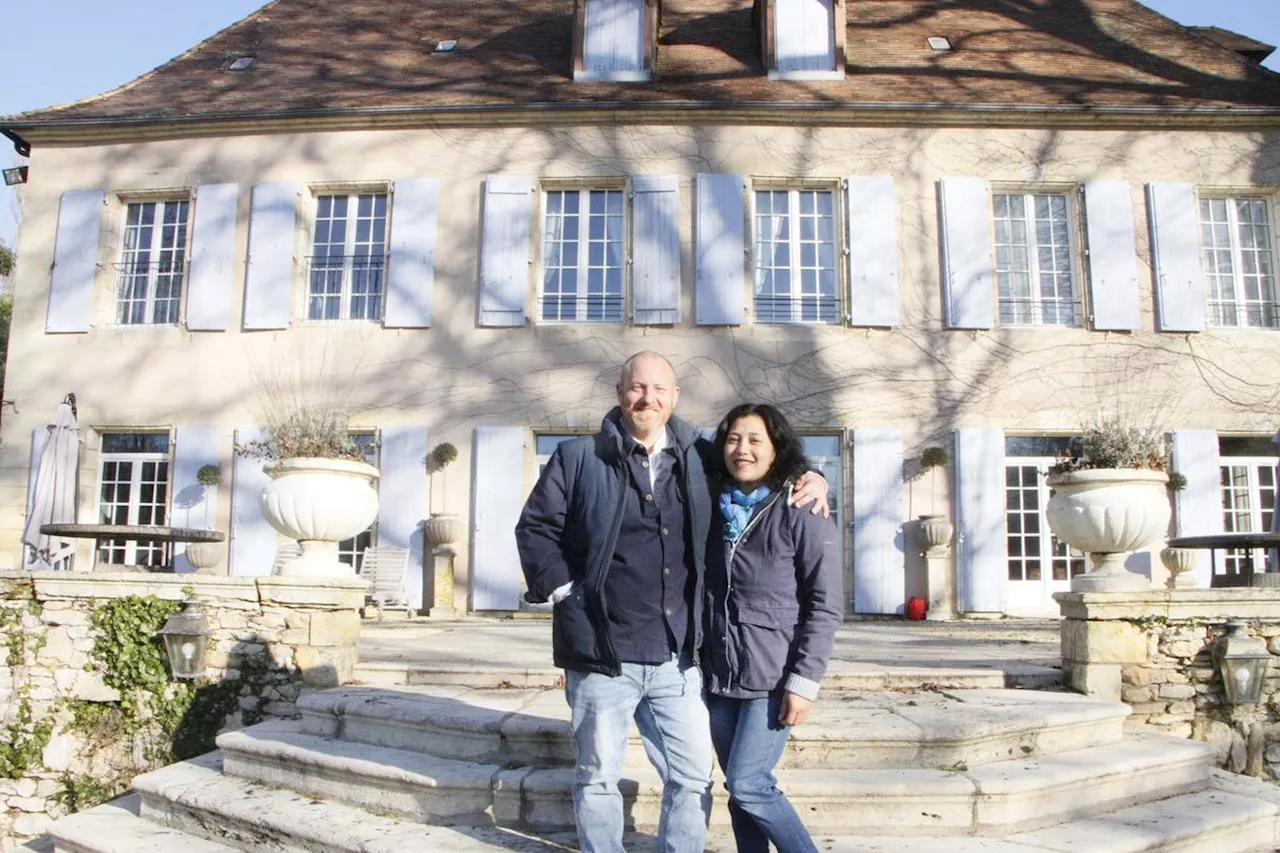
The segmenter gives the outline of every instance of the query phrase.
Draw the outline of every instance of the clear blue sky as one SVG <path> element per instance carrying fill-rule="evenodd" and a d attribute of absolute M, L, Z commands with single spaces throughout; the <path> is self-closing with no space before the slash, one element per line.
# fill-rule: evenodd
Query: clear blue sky
<path fill-rule="evenodd" d="M 160 65 L 265 4 L 263 0 L 41 0 L 13 0 L 2 5 L 5 36 L 0 75 L 0 116 L 91 96 L 115 88 Z M 1274 45 L 1280 44 L 1280 0 L 1147 0 L 1146 5 L 1186 25 L 1218 25 Z M 0 189 L 0 241 L 12 245 L 16 232 L 17 206 L 10 192 Z M 0 164 L 8 166 L 13 155 L 7 141 L 0 139 Z M 1265 62 L 1269 68 L 1280 71 L 1280 51 Z"/>

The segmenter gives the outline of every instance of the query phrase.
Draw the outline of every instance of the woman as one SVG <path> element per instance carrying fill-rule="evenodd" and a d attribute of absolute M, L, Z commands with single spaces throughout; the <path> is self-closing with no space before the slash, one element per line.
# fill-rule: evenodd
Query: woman
<path fill-rule="evenodd" d="M 843 583 L 836 542 L 838 531 L 832 522 L 790 506 L 787 497 L 791 483 L 808 469 L 800 441 L 783 416 L 772 405 L 743 404 L 730 411 L 717 428 L 714 476 L 720 507 L 707 548 L 707 630 L 702 661 L 713 741 L 730 796 L 729 806 L 738 853 L 767 853 L 771 841 L 779 853 L 816 853 L 816 847 L 790 802 L 777 786 L 773 771 L 784 749 L 791 726 L 804 722 L 818 691 L 843 614 Z"/>

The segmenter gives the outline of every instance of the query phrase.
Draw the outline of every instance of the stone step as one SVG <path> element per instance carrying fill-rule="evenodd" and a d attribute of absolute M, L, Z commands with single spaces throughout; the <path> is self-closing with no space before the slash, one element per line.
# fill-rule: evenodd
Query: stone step
<path fill-rule="evenodd" d="M 829 768 L 944 768 L 1062 752 L 1121 741 L 1129 706 L 1071 694 L 1013 690 L 914 691 L 877 693 L 826 690 L 814 706 L 809 723 L 795 728 L 779 766 L 784 769 Z M 561 690 L 442 687 L 344 687 L 303 695 L 298 702 L 304 732 L 319 736 L 428 753 L 441 757 L 485 763 L 523 766 L 572 765 L 574 759 L 569 734 L 569 711 Z M 633 729 L 627 767 L 647 765 L 640 739 Z"/>
<path fill-rule="evenodd" d="M 915 834 L 943 831 L 958 834 L 998 834 L 1026 830 L 1205 787 L 1213 749 L 1205 744 L 1153 734 L 1067 753 L 940 769 L 803 769 L 778 771 L 779 783 L 815 832 Z M 572 767 L 533 768 L 447 759 L 404 750 L 325 738 L 304 733 L 296 723 L 270 722 L 218 737 L 226 774 L 310 795 L 423 822 L 474 825 L 489 823 L 538 831 L 572 828 Z M 631 767 L 621 785 L 634 826 L 644 829 L 656 826 L 662 788 L 652 767 Z M 724 795 L 718 795 L 712 817 L 713 827 L 729 827 Z"/>
<path fill-rule="evenodd" d="M 986 665 L 940 667 L 882 666 L 835 661 L 823 681 L 824 689 L 839 690 L 876 691 L 917 688 L 923 684 L 939 689 L 1053 689 L 1063 684 L 1063 674 L 1060 668 L 1029 663 L 1014 662 Z M 357 664 L 353 676 L 355 684 L 384 687 L 435 685 L 452 685 L 485 688 L 563 687 L 563 671 L 550 665 L 533 667 L 517 666 L 371 661 Z"/>
<path fill-rule="evenodd" d="M 107 805 L 58 822 L 56 834 L 67 821 L 98 828 L 96 833 L 82 832 L 83 846 L 64 849 L 81 853 L 143 853 L 177 850 L 189 853 L 238 850 L 277 853 L 570 853 L 578 846 L 572 833 L 524 833 L 492 827 L 456 828 L 423 825 L 267 787 L 221 774 L 216 753 L 139 777 L 149 793 L 141 811 L 145 821 Z M 814 832 L 818 847 L 827 853 L 1160 853 L 1268 853 L 1276 849 L 1277 802 L 1280 792 L 1272 786 L 1213 770 L 1210 788 L 1089 819 L 1060 824 L 1047 829 L 998 838 L 937 835 L 902 838 Z M 633 853 L 656 853 L 653 834 L 629 833 L 625 848 Z M 706 853 L 734 853 L 732 836 L 713 832 L 708 839 Z M 235 847 L 205 848 L 196 845 L 210 838 Z M 112 823 L 93 823 L 108 809 Z M 128 839 L 128 847 L 116 843 L 116 837 Z M 171 847 L 151 842 L 160 838 Z"/>
<path fill-rule="evenodd" d="M 139 818 L 140 799 L 136 793 L 107 804 L 68 816 L 56 822 L 51 833 L 56 853 L 172 853 L 179 850 L 185 853 L 241 853 L 241 849 L 202 837 L 188 834 L 176 829 Z"/>

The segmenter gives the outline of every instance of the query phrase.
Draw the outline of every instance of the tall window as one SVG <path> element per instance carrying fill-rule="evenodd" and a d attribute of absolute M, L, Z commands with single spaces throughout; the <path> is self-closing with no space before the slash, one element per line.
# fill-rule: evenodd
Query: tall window
<path fill-rule="evenodd" d="M 186 261 L 189 202 L 184 200 L 176 200 L 128 203 L 120 260 L 117 266 L 116 303 L 116 322 L 123 324 L 178 324 Z"/>
<path fill-rule="evenodd" d="M 540 477 L 555 450 L 563 442 L 579 436 L 569 434 L 537 434 L 535 438 L 535 458 L 538 468 L 538 476 Z"/>
<path fill-rule="evenodd" d="M 338 546 L 338 560 L 352 566 L 358 573 L 365 549 L 376 543 L 376 532 L 377 524 L 376 520 L 365 530 L 351 538 L 341 541 Z M 353 442 L 361 449 L 365 462 L 378 468 L 378 446 L 376 434 L 372 432 L 358 432 L 351 435 Z"/>
<path fill-rule="evenodd" d="M 388 197 L 386 193 L 363 193 L 350 195 L 322 195 L 318 197 L 312 254 L 309 263 L 307 317 L 311 320 L 381 320 L 385 282 Z"/>
<path fill-rule="evenodd" d="M 994 235 L 1000 323 L 1019 325 L 1076 325 L 1076 307 L 1068 197 L 1063 194 L 1022 194 L 994 193 L 993 198 Z"/>
<path fill-rule="evenodd" d="M 1277 461 L 1275 445 L 1267 438 L 1223 437 L 1219 439 L 1221 496 L 1223 531 L 1227 533 L 1244 533 L 1272 531 L 1277 492 Z M 1222 566 L 1228 572 L 1264 571 L 1264 551 L 1260 549 L 1231 549 L 1222 552 Z"/>
<path fill-rule="evenodd" d="M 1066 448 L 1067 438 L 1035 436 L 1031 437 L 1009 437 L 1006 441 L 1006 528 L 1008 563 L 1008 577 L 1009 581 L 1065 582 L 1087 570 L 1084 554 L 1071 549 L 1052 534 L 1045 520 L 1044 512 L 1052 493 L 1045 480 L 1049 469 Z"/>
<path fill-rule="evenodd" d="M 1209 325 L 1228 327 L 1242 326 L 1274 328 L 1280 326 L 1280 311 L 1277 304 L 1275 257 L 1269 200 L 1257 197 L 1221 198 L 1200 198 L 1200 212 L 1204 274 L 1208 292 Z"/>
<path fill-rule="evenodd" d="M 128 432 L 103 434 L 101 446 L 99 488 L 99 523 L 117 525 L 164 525 L 168 523 L 170 439 L 167 433 Z M 125 539 L 100 541 L 96 562 L 103 564 L 153 566 L 169 565 L 169 547 L 166 543 Z"/>
<path fill-rule="evenodd" d="M 624 312 L 624 191 L 620 189 L 555 189 L 546 191 L 543 231 L 542 273 L 540 291 L 540 316 L 542 320 L 621 323 Z"/>
<path fill-rule="evenodd" d="M 755 191 L 754 268 L 754 304 L 756 321 L 764 323 L 836 323 L 839 319 L 840 298 L 837 283 L 835 194 L 831 190 L 763 189 Z"/>

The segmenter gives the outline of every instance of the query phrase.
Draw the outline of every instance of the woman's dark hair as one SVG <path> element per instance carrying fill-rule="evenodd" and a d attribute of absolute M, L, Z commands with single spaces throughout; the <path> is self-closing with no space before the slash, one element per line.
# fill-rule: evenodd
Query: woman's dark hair
<path fill-rule="evenodd" d="M 735 407 L 728 412 L 717 427 L 714 442 L 715 450 L 711 474 L 716 491 L 735 481 L 724 465 L 724 451 L 728 433 L 734 424 L 743 417 L 754 415 L 762 420 L 775 451 L 775 459 L 763 482 L 771 489 L 778 490 L 787 480 L 796 480 L 809 470 L 808 461 L 804 454 L 801 440 L 784 416 L 773 405 L 765 404 L 745 403 Z"/>

